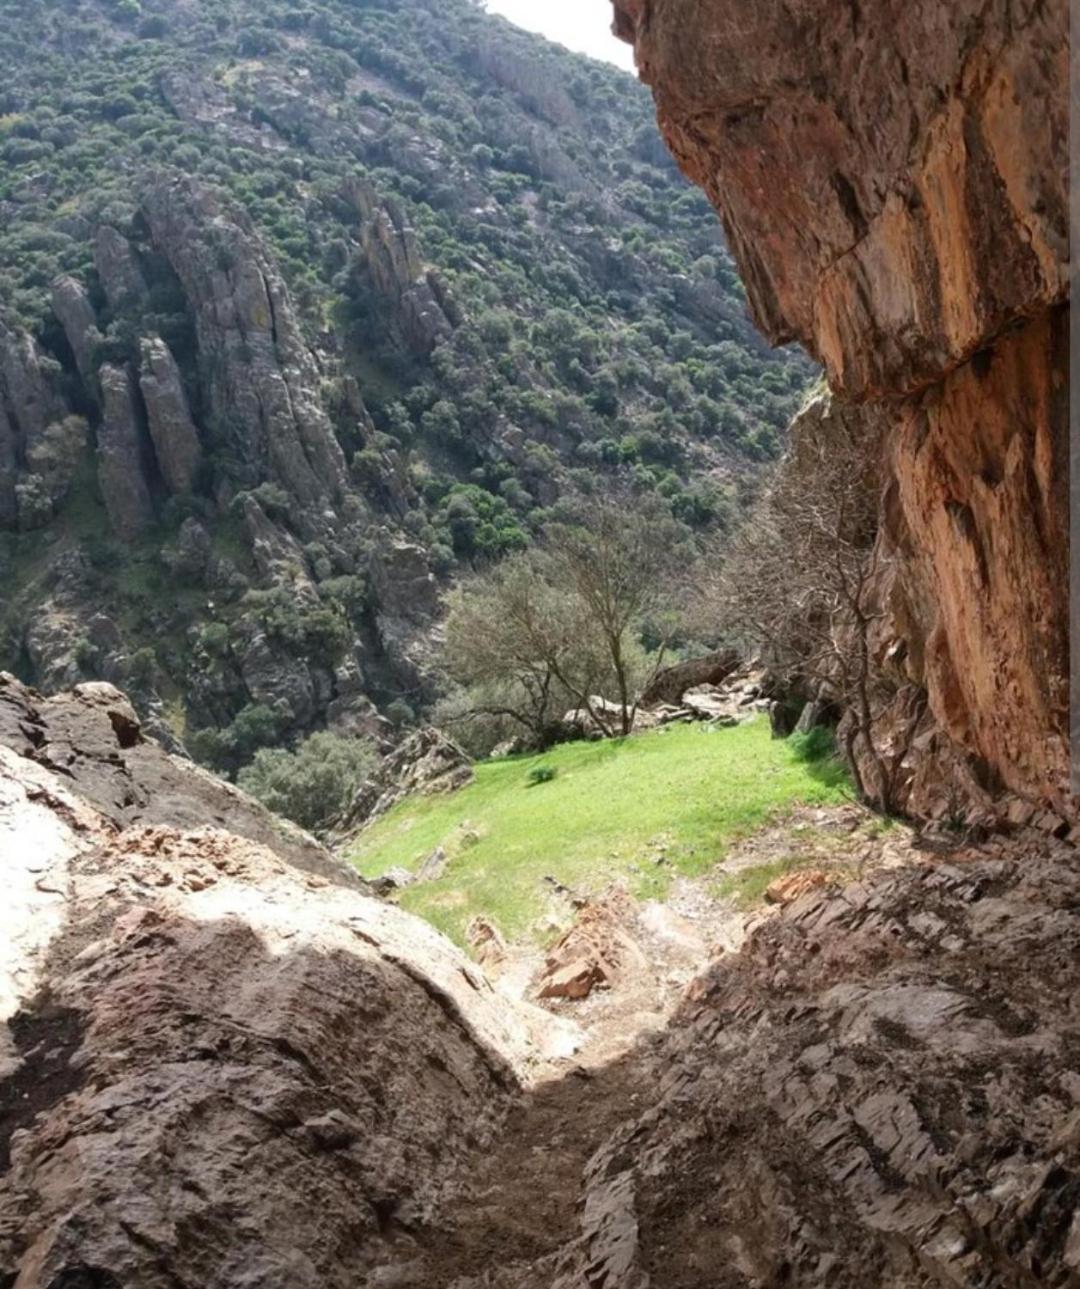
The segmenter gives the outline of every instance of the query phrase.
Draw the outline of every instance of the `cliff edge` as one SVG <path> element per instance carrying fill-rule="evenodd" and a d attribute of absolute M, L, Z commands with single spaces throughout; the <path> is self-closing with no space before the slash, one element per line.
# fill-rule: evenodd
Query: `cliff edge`
<path fill-rule="evenodd" d="M 662 133 L 685 173 L 703 187 L 721 215 L 758 324 L 774 343 L 799 339 L 824 366 L 833 392 L 848 402 L 882 401 L 891 427 L 880 542 L 890 574 L 882 580 L 877 659 L 907 686 L 874 735 L 885 757 L 904 758 L 912 813 L 944 814 L 960 799 L 984 817 L 989 805 L 1010 798 L 1014 819 L 1050 807 L 1049 829 L 1065 832 L 1078 813 L 1068 788 L 1067 207 L 1068 12 L 1064 0 L 1043 4 L 1006 0 L 925 6 L 767 0 L 750 6 L 716 5 L 700 0 L 615 0 L 616 31 L 634 44 L 640 75 L 653 88 Z"/>

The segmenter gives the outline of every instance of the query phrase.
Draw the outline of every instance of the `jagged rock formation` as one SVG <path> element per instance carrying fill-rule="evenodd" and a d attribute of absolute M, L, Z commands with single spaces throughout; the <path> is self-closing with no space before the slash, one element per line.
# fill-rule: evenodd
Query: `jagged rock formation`
<path fill-rule="evenodd" d="M 357 1285 L 377 1266 L 386 1233 L 430 1219 L 464 1150 L 491 1138 L 517 1091 L 519 1075 L 545 1042 L 569 1051 L 573 1029 L 497 996 L 482 974 L 427 925 L 373 899 L 309 837 L 277 826 L 252 802 L 144 741 L 133 711 L 117 690 L 96 685 L 48 702 L 0 676 L 0 840 L 6 892 L 0 922 L 0 1220 L 0 1279 L 31 1289 L 80 1284 L 148 1289 L 182 1282 L 210 1287 Z"/>
<path fill-rule="evenodd" d="M 167 344 L 159 336 L 148 336 L 141 341 L 140 388 L 146 410 L 149 432 L 163 479 L 172 494 L 177 495 L 192 492 L 203 459 L 199 432 L 193 420 L 179 367 Z"/>
<path fill-rule="evenodd" d="M 129 240 L 116 229 L 108 225 L 102 225 L 98 230 L 94 244 L 94 265 L 109 305 L 115 311 L 142 300 L 147 295 L 147 284 L 136 254 Z"/>
<path fill-rule="evenodd" d="M 66 274 L 52 284 L 52 303 L 75 362 L 86 403 L 101 406 L 97 450 L 102 492 L 114 533 L 127 541 L 138 537 L 153 521 L 163 497 L 190 494 L 198 479 L 206 425 L 226 426 L 234 477 L 219 482 L 234 489 L 271 481 L 293 501 L 291 519 L 309 538 L 333 526 L 346 491 L 345 459 L 321 400 L 315 359 L 301 335 L 280 270 L 248 222 L 199 184 L 176 176 L 153 179 L 142 190 L 140 211 L 149 231 L 149 250 L 162 256 L 176 273 L 195 332 L 202 426 L 195 421 L 183 374 L 167 342 L 151 330 L 138 337 L 137 371 L 114 361 L 100 362 L 100 319 L 85 284 Z M 19 464 L 47 428 L 70 410 L 45 374 L 35 341 L 4 328 L 0 333 L 6 412 L 0 427 L 0 498 L 8 525 L 20 518 L 12 497 Z M 149 291 L 137 248 L 113 227 L 102 224 L 94 242 L 95 268 L 111 310 L 130 310 L 139 328 Z M 12 419 L 27 447 L 13 448 Z"/>
<path fill-rule="evenodd" d="M 85 286 L 71 275 L 62 275 L 53 282 L 51 294 L 53 310 L 62 327 L 73 356 L 78 373 L 82 380 L 88 397 L 96 401 L 97 389 L 97 377 L 95 349 L 101 338 L 97 323 L 97 317 Z"/>
<path fill-rule="evenodd" d="M 56 390 L 48 361 L 30 336 L 12 331 L 0 319 L 0 527 L 34 529 L 47 523 L 66 495 L 76 471 L 87 436 L 87 425 L 81 417 L 69 414 Z"/>
<path fill-rule="evenodd" d="M 263 745 L 293 744 L 316 730 L 370 731 L 374 707 L 427 709 L 440 686 L 433 663 L 441 594 L 458 571 L 522 546 L 587 470 L 607 489 L 637 464 L 636 485 L 662 494 L 687 525 L 706 531 L 740 500 L 758 463 L 774 454 L 812 368 L 795 350 L 772 354 L 747 322 L 731 259 L 703 197 L 688 190 L 654 135 L 648 94 L 623 72 L 558 48 L 465 0 L 422 0 L 389 6 L 282 0 L 221 0 L 214 10 L 173 0 L 83 5 L 74 39 L 65 0 L 46 0 L 13 13 L 0 38 L 4 186 L 0 196 L 0 317 L 20 350 L 36 350 L 48 437 L 19 423 L 24 397 L 0 393 L 0 571 L 10 590 L 0 609 L 0 664 L 41 685 L 101 678 L 118 684 L 206 763 L 233 773 Z M 293 656 L 287 702 L 264 703 L 280 672 L 283 635 Z M 101 368 L 131 371 L 133 400 L 112 370 L 106 419 Z"/>
<path fill-rule="evenodd" d="M 491 1280 L 498 1286 L 625 1289 L 737 1289 L 764 1284 L 894 1289 L 1080 1283 L 1079 1144 L 1076 1128 L 1080 1091 L 1070 1054 L 1079 1036 L 1069 1000 L 1078 982 L 1080 927 L 1073 909 L 1080 887 L 1078 852 L 1039 843 L 1001 858 L 967 855 L 960 861 L 880 874 L 842 892 L 811 892 L 759 929 L 737 957 L 722 961 L 697 983 L 663 1046 L 637 1072 L 642 1084 L 658 1078 L 659 1097 L 643 1116 L 616 1133 L 588 1165 L 579 1243 L 556 1262 Z"/>
<path fill-rule="evenodd" d="M 191 181 L 176 179 L 164 185 L 154 184 L 144 194 L 143 207 L 156 247 L 166 255 L 183 286 L 194 316 L 199 345 L 201 381 L 210 414 L 221 424 L 232 426 L 239 438 L 234 445 L 253 483 L 269 477 L 296 500 L 296 523 L 319 530 L 322 509 L 342 499 L 345 480 L 344 456 L 316 394 L 317 380 L 312 354 L 302 339 L 280 271 L 253 232 L 236 212 L 225 209 L 213 194 Z"/>
<path fill-rule="evenodd" d="M 97 450 L 99 485 L 113 531 L 123 540 L 136 540 L 153 523 L 154 509 L 147 473 L 145 434 L 133 375 L 129 368 L 105 364 L 99 369 L 97 378 L 102 394 L 102 419 L 98 434 Z"/>
<path fill-rule="evenodd" d="M 146 182 L 135 241 L 102 224 L 94 242 L 95 267 L 110 310 L 125 319 L 125 357 L 104 346 L 93 294 L 72 277 L 53 284 L 53 305 L 74 359 L 81 390 L 67 393 L 58 366 L 31 337 L 0 324 L 0 523 L 22 530 L 46 526 L 62 504 L 90 446 L 107 527 L 107 533 L 129 545 L 145 541 L 170 517 L 169 501 L 198 512 L 185 518 L 161 553 L 162 564 L 189 584 L 205 586 L 209 603 L 237 602 L 252 585 L 289 594 L 297 616 L 327 614 L 317 584 L 342 574 L 359 586 L 368 561 L 382 612 L 372 638 L 356 639 L 346 656 L 326 662 L 269 633 L 261 616 L 242 613 L 232 632 L 227 666 L 196 672 L 183 697 L 194 730 L 227 723 L 247 705 L 275 711 L 282 734 L 330 725 L 346 733 L 371 734 L 373 709 L 360 659 L 391 657 L 383 672 L 406 667 L 413 689 L 425 686 L 407 652 L 438 612 L 438 589 L 423 548 L 389 532 L 376 568 L 367 533 L 371 517 L 347 478 L 344 453 L 324 404 L 324 383 L 276 263 L 246 218 L 194 181 L 167 175 Z M 98 603 L 95 574 L 73 555 L 52 565 L 33 605 L 17 608 L 9 624 L 41 684 L 72 684 L 88 658 L 92 675 L 132 686 L 131 645 L 112 617 L 97 641 L 81 624 L 116 608 Z M 189 332 L 180 331 L 177 352 L 159 333 L 147 275 L 182 306 Z M 240 529 L 243 572 L 215 539 L 227 523 Z M 375 433 L 357 385 L 346 387 L 350 414 L 368 433 Z M 75 409 L 90 411 L 90 425 Z"/>
<path fill-rule="evenodd" d="M 892 480 L 884 502 L 882 544 L 895 569 L 886 600 L 892 635 L 885 650 L 929 700 L 930 719 L 915 741 L 912 758 L 940 738 L 959 748 L 984 798 L 1009 791 L 1073 817 L 1067 782 L 1066 460 L 1067 78 L 1067 6 L 961 3 L 924 8 L 893 6 L 872 18 L 858 6 L 758 4 L 738 15 L 689 0 L 616 0 L 617 30 L 634 43 L 642 76 L 654 89 L 662 131 L 685 172 L 703 186 L 721 213 L 759 324 L 775 342 L 797 337 L 824 363 L 832 387 L 847 400 L 889 399 Z M 941 811 L 944 802 L 916 790 L 910 808 Z M 887 749 L 900 718 L 892 713 L 878 736 Z M 912 783 L 931 785 L 936 773 L 912 764 Z"/>
<path fill-rule="evenodd" d="M 361 222 L 361 240 L 366 268 L 378 293 L 387 300 L 394 310 L 397 330 L 406 346 L 418 355 L 427 356 L 461 323 L 461 316 L 442 278 L 422 262 L 415 232 L 397 203 L 380 199 L 375 189 L 365 181 L 349 185 L 348 196 L 357 209 Z"/>

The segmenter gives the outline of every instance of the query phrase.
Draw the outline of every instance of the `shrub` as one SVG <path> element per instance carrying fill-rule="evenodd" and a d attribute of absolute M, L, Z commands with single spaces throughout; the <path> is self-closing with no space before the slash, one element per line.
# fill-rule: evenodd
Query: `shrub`
<path fill-rule="evenodd" d="M 529 787 L 535 786 L 553 781 L 557 775 L 557 771 L 556 767 L 549 765 L 539 765 L 530 770 L 527 777 Z"/>
<path fill-rule="evenodd" d="M 275 812 L 312 831 L 324 829 L 345 810 L 358 784 L 371 774 L 379 756 L 372 744 L 361 740 L 343 738 L 328 731 L 313 734 L 293 752 L 283 749 L 264 749 L 256 754 L 253 763 L 241 772 L 238 780 L 240 787 Z"/>
<path fill-rule="evenodd" d="M 819 724 L 805 733 L 797 733 L 790 736 L 789 743 L 799 761 L 810 764 L 837 759 L 838 752 L 834 730 Z"/>

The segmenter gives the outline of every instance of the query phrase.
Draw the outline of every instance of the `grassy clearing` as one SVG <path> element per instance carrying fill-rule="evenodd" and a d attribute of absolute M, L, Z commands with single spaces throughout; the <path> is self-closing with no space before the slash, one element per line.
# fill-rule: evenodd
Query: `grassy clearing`
<path fill-rule="evenodd" d="M 348 857 L 370 878 L 393 867 L 416 868 L 439 845 L 451 858 L 444 877 L 404 891 L 400 901 L 461 943 L 468 923 L 476 913 L 491 917 L 508 938 L 538 937 L 549 902 L 548 876 L 576 890 L 594 891 L 620 876 L 640 895 L 661 895 L 674 874 L 701 875 L 723 859 L 728 845 L 795 803 L 830 804 L 843 798 L 846 782 L 842 769 L 832 760 L 807 761 L 796 746 L 772 739 L 767 721 L 717 731 L 703 725 L 679 726 L 621 741 L 569 744 L 542 755 L 479 764 L 475 783 L 448 797 L 417 797 L 404 801 L 356 840 Z M 529 782 L 541 765 L 556 772 L 548 781 Z"/>

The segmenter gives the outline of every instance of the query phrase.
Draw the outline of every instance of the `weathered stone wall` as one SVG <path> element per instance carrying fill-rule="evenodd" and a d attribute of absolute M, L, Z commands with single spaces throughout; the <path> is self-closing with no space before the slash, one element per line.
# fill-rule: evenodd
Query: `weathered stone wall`
<path fill-rule="evenodd" d="M 890 403 L 892 484 L 886 491 L 882 540 L 896 563 L 889 585 L 889 655 L 928 696 L 930 720 L 911 756 L 941 735 L 962 752 L 991 797 L 1009 791 L 1072 815 L 1067 793 L 1067 318 L 1067 5 L 1023 0 L 917 5 L 765 0 L 748 7 L 697 0 L 616 0 L 616 29 L 634 43 L 641 75 L 654 89 L 662 131 L 685 172 L 705 189 L 721 214 L 758 324 L 775 343 L 797 338 L 824 364 L 832 389 L 846 399 Z M 913 809 L 936 808 L 917 793 Z"/>

